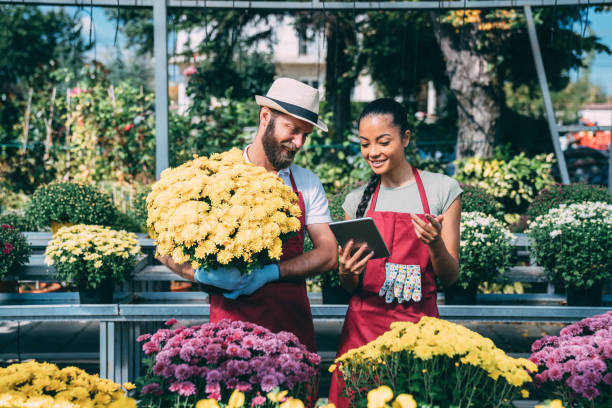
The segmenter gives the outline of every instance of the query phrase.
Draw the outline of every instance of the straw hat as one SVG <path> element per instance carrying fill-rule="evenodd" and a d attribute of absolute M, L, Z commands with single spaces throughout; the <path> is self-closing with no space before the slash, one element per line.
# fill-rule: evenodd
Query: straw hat
<path fill-rule="evenodd" d="M 318 90 L 299 81 L 289 78 L 278 78 L 274 82 L 265 96 L 255 95 L 256 103 L 261 106 L 266 106 L 277 111 L 279 111 L 311 124 L 326 132 L 328 131 L 327 126 L 318 119 L 319 103 L 319 94 Z"/>

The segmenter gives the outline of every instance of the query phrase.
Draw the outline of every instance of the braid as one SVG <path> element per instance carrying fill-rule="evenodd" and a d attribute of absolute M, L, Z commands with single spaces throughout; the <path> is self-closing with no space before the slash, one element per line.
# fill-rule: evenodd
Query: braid
<path fill-rule="evenodd" d="M 356 214 L 356 218 L 362 218 L 364 215 L 370 200 L 380 179 L 380 175 L 372 174 L 368 183 L 364 191 L 359 204 L 357 208 Z"/>

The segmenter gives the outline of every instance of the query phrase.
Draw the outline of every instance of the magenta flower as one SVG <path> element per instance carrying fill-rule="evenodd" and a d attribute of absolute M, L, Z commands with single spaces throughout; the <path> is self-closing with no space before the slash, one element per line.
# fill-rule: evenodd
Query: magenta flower
<path fill-rule="evenodd" d="M 144 386 L 143 387 L 140 392 L 141 395 L 151 394 L 154 395 L 159 396 L 163 394 L 163 392 L 159 384 L 157 383 L 151 383 Z"/>
<path fill-rule="evenodd" d="M 561 329 L 560 336 L 546 336 L 534 342 L 532 346 L 532 354 L 529 359 L 538 365 L 539 371 L 534 377 L 534 384 L 538 387 L 545 387 L 558 395 L 567 395 L 566 390 L 568 386 L 574 393 L 569 396 L 570 400 L 564 403 L 573 404 L 571 401 L 582 401 L 576 406 L 589 405 L 598 398 L 603 402 L 611 397 L 612 375 L 609 371 L 612 364 L 612 311 L 604 314 L 587 318 Z"/>
<path fill-rule="evenodd" d="M 166 326 L 170 327 L 177 324 L 179 322 L 176 319 L 172 318 L 168 320 L 165 323 Z"/>
<path fill-rule="evenodd" d="M 193 372 L 192 368 L 187 364 L 181 364 L 175 367 L 174 376 L 177 380 L 185 380 L 192 376 Z"/>
<path fill-rule="evenodd" d="M 174 329 L 161 329 L 152 335 L 143 335 L 139 339 L 144 342 L 143 351 L 154 356 L 147 375 L 156 376 L 155 381 L 162 377 L 159 387 L 164 394 L 220 399 L 237 389 L 245 393 L 247 406 L 260 406 L 267 401 L 261 394 L 279 388 L 294 391 L 297 398 L 305 398 L 311 382 L 316 377 L 321 359 L 316 353 L 311 353 L 300 343 L 295 335 L 285 332 L 275 334 L 265 328 L 248 323 L 224 320 L 191 327 L 178 327 Z M 171 327 L 176 324 L 176 319 L 170 319 L 166 324 Z"/>

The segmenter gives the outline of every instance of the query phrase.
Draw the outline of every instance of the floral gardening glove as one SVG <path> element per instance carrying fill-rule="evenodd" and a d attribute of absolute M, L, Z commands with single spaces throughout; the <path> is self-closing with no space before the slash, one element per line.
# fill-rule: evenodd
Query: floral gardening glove
<path fill-rule="evenodd" d="M 259 289 L 267 283 L 279 280 L 280 276 L 280 270 L 278 264 L 269 264 L 261 268 L 255 268 L 252 273 L 243 276 L 243 279 L 238 288 L 228 293 L 224 293 L 225 298 L 235 299 L 242 295 L 250 295 Z"/>
<path fill-rule="evenodd" d="M 392 303 L 396 298 L 399 303 L 410 300 L 417 302 L 421 300 L 421 277 L 419 265 L 406 265 L 391 263 L 386 263 L 386 279 L 379 292 L 379 296 L 385 296 L 385 303 Z"/>

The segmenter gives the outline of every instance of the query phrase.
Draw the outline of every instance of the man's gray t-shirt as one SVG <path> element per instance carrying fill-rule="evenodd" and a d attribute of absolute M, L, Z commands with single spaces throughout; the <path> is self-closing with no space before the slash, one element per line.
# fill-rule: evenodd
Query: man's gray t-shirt
<path fill-rule="evenodd" d="M 444 213 L 462 192 L 458 182 L 454 179 L 442 174 L 425 171 L 419 172 L 425 191 L 430 209 L 431 214 L 435 215 L 439 215 Z M 379 192 L 375 211 L 388 211 L 406 213 L 424 213 L 416 181 L 406 185 L 394 188 L 381 186 Z M 352 219 L 356 218 L 356 211 L 365 189 L 365 185 L 350 192 L 345 199 L 342 207 L 348 216 Z M 371 197 L 364 215 L 365 216 L 371 204 Z"/>

